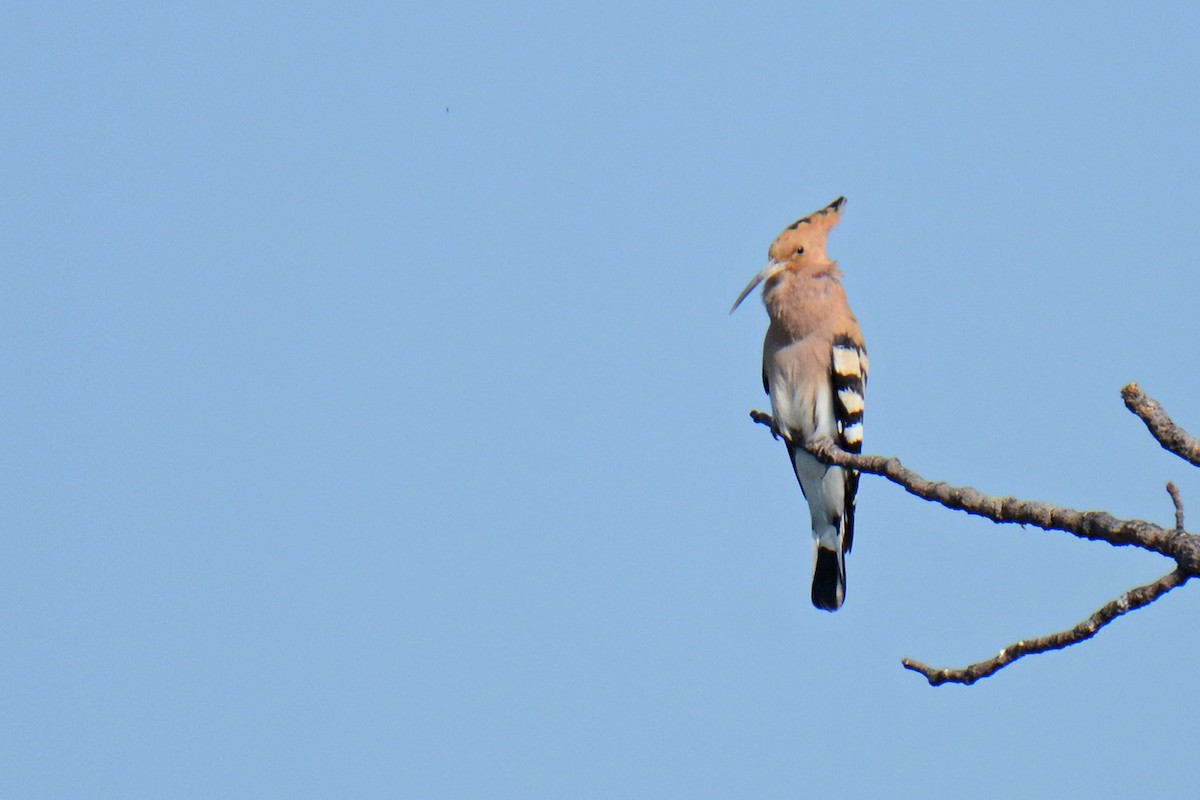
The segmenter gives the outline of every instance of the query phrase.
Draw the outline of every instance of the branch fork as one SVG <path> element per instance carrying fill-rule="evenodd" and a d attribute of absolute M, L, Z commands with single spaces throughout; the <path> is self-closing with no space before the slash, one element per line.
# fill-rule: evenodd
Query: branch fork
<path fill-rule="evenodd" d="M 1061 649 L 1090 638 L 1116 618 L 1151 603 L 1200 574 L 1200 535 L 1185 532 L 1183 501 L 1173 482 L 1166 485 L 1174 507 L 1174 526 L 1168 529 L 1144 520 L 1124 520 L 1100 511 L 1080 511 L 1055 504 L 986 495 L 970 487 L 958 487 L 942 482 L 929 481 L 900 462 L 898 458 L 848 453 L 827 437 L 807 444 L 806 449 L 822 462 L 881 476 L 917 497 L 1000 523 L 1027 525 L 1119 546 L 1134 546 L 1174 560 L 1176 567 L 1156 581 L 1131 589 L 1100 607 L 1090 616 L 1068 630 L 1014 642 L 989 659 L 960 668 L 935 668 L 908 657 L 901 662 L 905 668 L 920 673 L 934 686 L 949 683 L 972 684 L 1026 656 Z M 1158 403 L 1145 395 L 1134 382 L 1122 388 L 1121 395 L 1128 409 L 1140 418 L 1163 448 L 1194 465 L 1200 467 L 1200 442 L 1173 422 Z M 753 421 L 776 431 L 771 414 L 755 410 L 749 412 Z"/>

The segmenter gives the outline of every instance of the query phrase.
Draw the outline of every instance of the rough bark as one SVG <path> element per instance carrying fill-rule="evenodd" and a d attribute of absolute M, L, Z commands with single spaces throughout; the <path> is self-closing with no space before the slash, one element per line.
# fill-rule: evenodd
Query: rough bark
<path fill-rule="evenodd" d="M 1144 422 L 1151 434 L 1163 448 L 1177 455 L 1195 466 L 1200 467 L 1200 440 L 1191 435 L 1174 423 L 1158 403 L 1144 394 L 1136 383 L 1131 383 L 1122 388 L 1121 394 L 1127 408 Z"/>

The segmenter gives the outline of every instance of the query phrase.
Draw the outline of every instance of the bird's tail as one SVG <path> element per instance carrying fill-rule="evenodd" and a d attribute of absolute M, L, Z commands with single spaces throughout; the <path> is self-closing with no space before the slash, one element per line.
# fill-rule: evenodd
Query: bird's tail
<path fill-rule="evenodd" d="M 812 602 L 816 608 L 832 612 L 840 608 L 844 600 L 846 587 L 846 578 L 844 557 L 840 549 L 836 550 L 828 547 L 818 541 L 815 552 L 812 585 Z"/>

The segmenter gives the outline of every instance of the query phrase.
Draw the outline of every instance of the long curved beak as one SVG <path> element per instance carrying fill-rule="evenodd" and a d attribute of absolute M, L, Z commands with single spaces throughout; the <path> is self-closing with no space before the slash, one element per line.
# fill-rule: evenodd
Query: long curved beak
<path fill-rule="evenodd" d="M 748 283 L 736 300 L 730 310 L 729 314 L 732 314 L 749 294 L 762 282 L 769 279 L 780 272 L 785 268 L 783 263 L 777 262 L 772 260 Z"/>

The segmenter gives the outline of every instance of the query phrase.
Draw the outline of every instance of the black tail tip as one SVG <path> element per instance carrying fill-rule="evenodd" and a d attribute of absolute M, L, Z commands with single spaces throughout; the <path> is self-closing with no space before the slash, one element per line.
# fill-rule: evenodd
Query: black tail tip
<path fill-rule="evenodd" d="M 814 567 L 812 587 L 812 603 L 816 608 L 832 612 L 840 609 L 845 595 L 845 576 L 837 554 L 834 550 L 818 546 Z"/>

